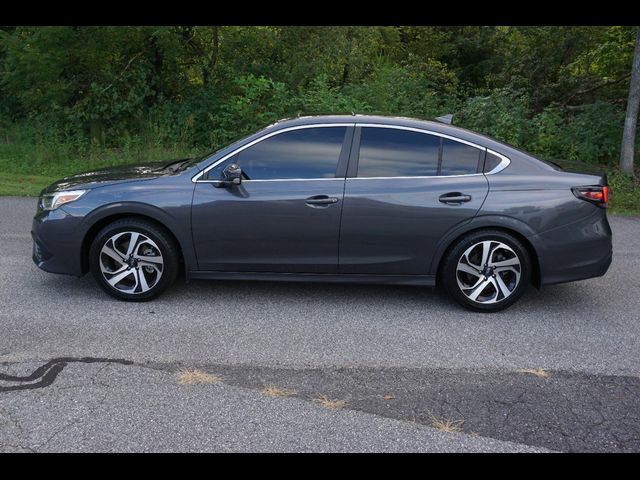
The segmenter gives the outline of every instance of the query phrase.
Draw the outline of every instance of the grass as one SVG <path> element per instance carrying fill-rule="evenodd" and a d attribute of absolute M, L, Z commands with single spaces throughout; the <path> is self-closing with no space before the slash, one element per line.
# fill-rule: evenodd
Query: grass
<path fill-rule="evenodd" d="M 193 368 L 189 369 L 185 368 L 180 370 L 177 374 L 177 382 L 184 385 L 205 384 L 210 384 L 222 382 L 222 378 L 219 376 L 214 374 L 210 374 L 201 370 Z"/>
<path fill-rule="evenodd" d="M 287 397 L 292 396 L 298 393 L 294 390 L 280 388 L 272 385 L 266 385 L 259 391 L 264 394 L 271 397 Z"/>
<path fill-rule="evenodd" d="M 332 409 L 340 409 L 345 407 L 349 404 L 345 400 L 333 399 L 328 398 L 326 395 L 319 395 L 312 400 L 325 408 Z"/>
<path fill-rule="evenodd" d="M 0 176 L 0 195 L 21 196 L 38 196 L 41 190 L 61 177 L 54 176 L 36 175 L 32 175 L 17 173 L 11 173 L 3 172 Z"/>
<path fill-rule="evenodd" d="M 0 139 L 0 195 L 27 196 L 37 196 L 44 187 L 65 176 L 106 167 L 139 163 L 157 160 L 170 160 L 204 154 L 206 149 L 193 149 L 177 146 L 167 148 L 155 145 L 138 145 L 134 147 L 118 148 L 107 148 L 94 146 L 79 148 L 64 144 L 54 144 L 48 145 L 28 142 L 21 140 L 12 141 L 8 138 Z"/>
<path fill-rule="evenodd" d="M 541 378 L 547 378 L 551 375 L 546 370 L 539 368 L 534 369 L 530 368 L 526 368 L 528 369 L 521 369 L 517 371 L 520 371 L 518 372 L 531 374 Z"/>
<path fill-rule="evenodd" d="M 635 182 L 630 176 L 617 172 L 613 172 L 608 175 L 609 183 L 611 190 L 609 213 L 614 215 L 633 216 L 640 216 L 640 170 L 636 174 Z"/>
<path fill-rule="evenodd" d="M 449 433 L 462 432 L 463 428 L 464 420 L 457 420 L 455 421 L 447 419 L 441 419 L 431 416 L 431 425 L 438 430 L 442 432 Z"/>

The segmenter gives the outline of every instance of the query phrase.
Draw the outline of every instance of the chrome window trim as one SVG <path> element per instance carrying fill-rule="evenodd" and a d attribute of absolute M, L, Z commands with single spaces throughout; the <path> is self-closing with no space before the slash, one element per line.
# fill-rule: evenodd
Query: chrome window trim
<path fill-rule="evenodd" d="M 210 170 L 231 157 L 252 146 L 262 141 L 285 132 L 309 128 L 340 127 L 351 127 L 355 126 L 355 123 L 329 123 L 327 124 L 316 124 L 300 125 L 286 128 L 269 133 L 250 142 L 236 149 L 207 167 L 192 178 L 191 181 L 195 183 L 214 183 L 219 181 L 217 180 L 199 180 L 199 178 L 206 174 Z M 291 178 L 292 179 L 275 179 L 253 180 L 245 180 L 248 181 L 269 181 L 300 180 Z M 323 178 L 326 180 L 336 178 Z M 314 179 L 302 179 L 305 180 L 316 180 Z"/>
<path fill-rule="evenodd" d="M 405 176 L 383 177 L 347 177 L 346 180 L 364 180 L 397 179 L 418 179 L 441 178 L 468 177 L 479 176 L 485 175 L 482 173 L 476 173 L 472 174 L 468 174 L 446 175 L 418 176 Z"/>
<path fill-rule="evenodd" d="M 487 148 L 486 151 L 502 159 L 500 163 L 490 171 L 485 173 L 485 175 L 490 175 L 498 173 L 506 168 L 510 165 L 511 161 L 509 158 L 504 155 Z"/>
<path fill-rule="evenodd" d="M 344 181 L 344 177 L 319 177 L 317 178 L 294 178 L 272 179 L 255 179 L 243 180 L 242 183 L 249 182 L 272 182 L 295 181 L 333 181 L 337 180 Z M 215 180 L 212 182 L 216 182 Z"/>
<path fill-rule="evenodd" d="M 310 128 L 339 127 L 361 127 L 386 128 L 404 130 L 433 135 L 461 143 L 495 155 L 502 159 L 500 163 L 489 172 L 485 172 L 470 174 L 449 175 L 417 176 L 373 177 L 345 177 L 348 179 L 356 179 L 360 180 L 375 179 L 411 179 L 466 177 L 484 175 L 490 175 L 498 173 L 508 167 L 511 161 L 508 157 L 493 150 L 483 146 L 446 134 L 426 129 L 399 125 L 367 123 L 327 123 L 300 125 L 286 128 L 269 133 L 238 148 L 223 157 L 195 175 L 191 180 L 193 183 L 217 183 L 219 180 L 198 180 L 210 170 L 231 157 L 252 146 L 266 139 L 285 132 Z M 244 180 L 244 182 L 263 182 L 296 181 L 339 180 L 344 180 L 344 178 L 299 178 L 265 179 Z"/>

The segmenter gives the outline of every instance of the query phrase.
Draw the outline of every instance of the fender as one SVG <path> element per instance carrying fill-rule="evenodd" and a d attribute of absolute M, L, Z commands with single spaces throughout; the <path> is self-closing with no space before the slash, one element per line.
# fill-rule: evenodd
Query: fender
<path fill-rule="evenodd" d="M 452 243 L 456 239 L 468 232 L 482 228 L 503 228 L 514 231 L 526 238 L 530 240 L 536 233 L 529 225 L 522 221 L 510 216 L 502 215 L 479 215 L 464 223 L 456 225 L 443 236 L 438 243 L 428 272 L 432 275 L 436 275 L 442 257 L 447 249 Z"/>
<path fill-rule="evenodd" d="M 185 274 L 188 280 L 189 272 L 197 266 L 197 262 L 191 237 L 190 218 L 181 221 L 170 215 L 166 211 L 152 205 L 140 202 L 128 201 L 126 202 L 115 202 L 97 208 L 85 216 L 79 226 L 83 243 L 90 229 L 98 222 L 108 217 L 116 215 L 139 215 L 144 216 L 156 221 L 172 233 L 177 240 L 182 252 L 185 265 Z"/>

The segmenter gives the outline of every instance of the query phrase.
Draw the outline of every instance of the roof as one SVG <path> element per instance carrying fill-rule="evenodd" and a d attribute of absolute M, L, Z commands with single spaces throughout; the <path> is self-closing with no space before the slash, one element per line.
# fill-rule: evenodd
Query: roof
<path fill-rule="evenodd" d="M 313 115 L 290 118 L 280 120 L 266 128 L 265 130 L 274 130 L 293 126 L 314 124 L 321 123 L 327 124 L 334 123 L 362 123 L 403 126 L 417 128 L 443 134 L 448 135 L 501 152 L 508 150 L 512 150 L 513 148 L 489 137 L 479 134 L 463 128 L 436 121 L 407 117 L 398 116 L 370 115 L 353 114 L 351 115 Z"/>

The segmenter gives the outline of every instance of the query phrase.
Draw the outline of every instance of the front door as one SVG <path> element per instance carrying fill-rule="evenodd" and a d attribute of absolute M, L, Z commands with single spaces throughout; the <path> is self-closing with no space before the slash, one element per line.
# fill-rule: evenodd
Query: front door
<path fill-rule="evenodd" d="M 274 134 L 238 152 L 209 171 L 206 180 L 196 184 L 192 210 L 192 231 L 200 270 L 213 271 L 312 273 L 336 273 L 338 266 L 338 244 L 344 185 L 344 168 L 339 169 L 339 164 L 346 164 L 352 136 L 352 127 L 345 125 L 295 127 Z M 231 162 L 239 165 L 243 173 L 242 184 L 218 188 L 211 182 L 220 178 L 223 168 Z"/>

